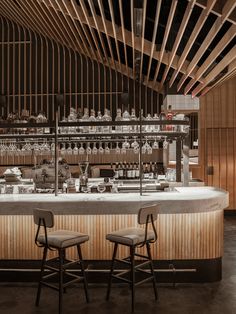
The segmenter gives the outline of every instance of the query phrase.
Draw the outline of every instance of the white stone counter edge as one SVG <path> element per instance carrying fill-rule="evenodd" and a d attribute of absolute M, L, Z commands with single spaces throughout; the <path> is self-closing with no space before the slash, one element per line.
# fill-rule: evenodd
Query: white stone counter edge
<path fill-rule="evenodd" d="M 0 215 L 31 215 L 34 208 L 41 208 L 53 210 L 55 214 L 86 214 L 90 215 L 103 214 L 136 214 L 141 206 L 147 205 L 155 203 L 160 204 L 160 214 L 188 213 L 209 212 L 218 210 L 222 210 L 228 207 L 229 203 L 229 196 L 228 192 L 218 188 L 205 186 L 203 187 L 177 187 L 176 191 L 170 192 L 144 193 L 143 197 L 136 193 L 102 194 L 61 194 L 56 197 L 50 194 L 18 194 L 0 195 Z"/>

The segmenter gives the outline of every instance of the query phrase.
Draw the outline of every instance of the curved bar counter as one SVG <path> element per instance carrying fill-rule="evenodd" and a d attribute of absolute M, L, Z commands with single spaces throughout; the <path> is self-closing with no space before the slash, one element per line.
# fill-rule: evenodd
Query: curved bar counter
<path fill-rule="evenodd" d="M 112 255 L 112 244 L 105 240 L 105 235 L 112 230 L 133 226 L 137 226 L 137 214 L 140 207 L 147 204 L 156 203 L 160 205 L 160 213 L 157 222 L 158 241 L 153 248 L 153 259 L 161 261 L 191 261 L 195 262 L 204 260 L 206 265 L 211 268 L 214 274 L 210 275 L 213 281 L 221 278 L 221 260 L 223 253 L 223 211 L 228 205 L 228 192 L 212 187 L 178 187 L 173 191 L 167 192 L 145 193 L 142 197 L 138 193 L 100 194 L 62 194 L 56 197 L 48 194 L 0 195 L 0 227 L 1 231 L 0 260 L 40 260 L 42 251 L 36 247 L 34 243 L 35 227 L 33 222 L 32 213 L 34 208 L 52 209 L 55 215 L 55 228 L 77 230 L 89 234 L 90 240 L 83 246 L 84 258 L 88 260 L 110 260 Z M 121 257 L 127 252 L 123 248 L 119 253 Z M 71 256 L 75 256 L 76 252 L 70 251 Z"/>

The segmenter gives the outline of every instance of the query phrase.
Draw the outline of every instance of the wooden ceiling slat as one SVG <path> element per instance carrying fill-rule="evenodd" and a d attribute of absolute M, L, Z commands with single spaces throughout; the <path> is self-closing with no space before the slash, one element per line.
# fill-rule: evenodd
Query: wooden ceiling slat
<path fill-rule="evenodd" d="M 199 84 L 193 91 L 192 94 L 193 97 L 197 95 L 215 78 L 219 75 L 221 71 L 225 69 L 232 61 L 236 59 L 236 47 L 232 48 L 234 49 L 231 49 L 221 62 L 218 63 L 208 75 L 204 79 L 204 83 Z"/>
<path fill-rule="evenodd" d="M 121 64 L 121 60 L 120 55 L 118 42 L 116 32 L 115 18 L 114 14 L 114 10 L 113 5 L 111 0 L 108 0 L 109 7 L 112 23 L 113 34 L 114 34 L 116 48 L 118 60 L 119 65 Z"/>
<path fill-rule="evenodd" d="M 91 37 L 91 33 L 89 33 L 85 27 L 83 22 L 82 21 L 81 16 L 82 10 L 79 10 L 79 6 L 77 4 L 75 0 L 71 0 L 72 4 L 77 16 L 82 30 L 85 35 L 86 39 L 86 41 L 84 37 L 84 45 L 87 45 L 88 50 L 92 50 L 93 54 L 93 59 L 96 59 L 96 61 L 101 62 L 102 59 L 99 60 L 99 58 L 97 54 L 99 52 L 95 49 L 93 49 L 94 45 L 94 43 Z M 87 18 L 83 15 L 85 19 Z M 89 47 L 88 45 L 89 43 Z"/>
<path fill-rule="evenodd" d="M 89 5 L 91 10 L 94 21 L 95 24 L 97 29 L 99 38 L 102 46 L 104 55 L 107 60 L 108 58 L 107 51 L 105 45 L 102 35 L 100 31 L 100 28 L 98 24 L 97 17 L 95 9 L 93 2 L 94 1 L 88 0 Z"/>
<path fill-rule="evenodd" d="M 133 72 L 133 77 L 135 77 L 135 44 L 134 27 L 134 0 L 131 0 L 131 10 L 130 8 L 131 12 L 131 30 L 132 46 L 131 44 L 132 50 L 132 56 Z"/>
<path fill-rule="evenodd" d="M 139 79 L 141 83 L 142 80 L 142 75 L 143 63 L 144 47 L 144 43 L 145 29 L 145 25 L 147 9 L 147 0 L 144 0 L 143 7 L 143 13 L 142 30 L 142 42 L 141 47 L 142 45 L 141 51 L 141 55 L 140 70 L 140 74 Z"/>
<path fill-rule="evenodd" d="M 217 19 L 208 33 L 203 42 L 190 63 L 187 69 L 187 73 L 181 79 L 181 81 L 178 87 L 180 89 L 189 75 L 191 75 L 198 62 L 209 46 L 222 26 L 222 25 L 225 21 L 228 15 L 232 12 L 232 8 L 236 7 L 236 1 L 234 0 L 234 2 L 232 5 L 232 0 L 228 0 L 224 6 L 223 10 L 224 14 L 222 17 L 218 17 Z M 231 6 L 228 5 L 231 4 Z M 225 17 L 224 18 L 224 19 L 221 18 Z"/>
<path fill-rule="evenodd" d="M 236 33 L 236 25 L 232 25 L 225 35 L 224 36 L 219 42 L 211 53 L 202 65 L 198 70 L 196 74 L 194 79 L 191 80 L 185 88 L 184 90 L 184 94 L 187 94 L 189 91 L 193 86 L 199 79 L 204 73 L 211 65 L 224 49 L 230 42 L 235 35 Z"/>
<path fill-rule="evenodd" d="M 91 27 L 89 23 L 87 23 L 87 24 L 89 28 L 90 33 L 94 43 L 95 43 L 96 50 L 98 55 L 98 61 L 102 62 L 102 61 L 104 57 L 99 46 L 99 44 L 95 33 L 93 28 Z M 80 2 L 81 7 L 86 20 L 87 22 L 88 12 L 86 6 L 84 2 L 84 0 L 79 0 Z M 86 31 L 87 33 L 87 30 Z"/>
<path fill-rule="evenodd" d="M 158 75 L 162 61 L 164 52 L 165 50 L 166 43 L 169 35 L 170 30 L 174 16 L 178 1 L 177 0 L 173 0 L 171 6 L 167 22 L 166 26 L 163 40 L 160 53 L 159 61 L 157 65 L 154 77 L 153 84 L 154 85 L 155 85 Z"/>
<path fill-rule="evenodd" d="M 126 64 L 127 72 L 128 74 L 128 60 L 127 56 L 126 39 L 125 33 L 124 18 L 123 9 L 122 0 L 119 0 L 119 6 L 121 22 L 122 38 L 123 38 L 124 48 L 125 64 Z"/>
<path fill-rule="evenodd" d="M 147 75 L 146 80 L 148 81 L 149 79 L 151 67 L 153 56 L 154 50 L 156 46 L 155 42 L 156 40 L 158 24 L 160 15 L 160 11 L 162 2 L 162 0 L 159 0 L 161 1 L 158 1 L 156 9 L 155 18 L 153 33 L 151 47 L 149 60 L 148 67 Z"/>
<path fill-rule="evenodd" d="M 110 36 L 109 36 L 107 27 L 105 15 L 104 11 L 103 2 L 100 0 L 98 0 L 98 4 L 101 15 L 100 30 L 101 32 L 105 33 L 107 40 L 111 57 L 112 60 L 115 60 L 113 50 L 112 48 Z M 95 17 L 97 18 L 97 22 L 99 22 L 99 17 Z M 116 64 L 113 65 L 116 67 Z"/>
<path fill-rule="evenodd" d="M 174 57 L 175 56 L 179 45 L 181 41 L 182 37 L 184 33 L 190 17 L 192 13 L 193 8 L 195 4 L 196 0 L 193 0 L 189 1 L 188 5 L 181 23 L 180 27 L 176 36 L 176 39 L 173 46 L 169 59 L 169 63 L 166 67 L 164 73 L 162 77 L 161 84 L 161 88 L 162 88 L 165 81 L 168 73 L 172 64 Z"/>
<path fill-rule="evenodd" d="M 208 3 L 207 8 L 203 9 L 198 20 L 194 28 L 186 45 L 183 52 L 182 53 L 178 63 L 177 69 L 172 75 L 169 84 L 170 88 L 172 86 L 177 76 L 181 70 L 190 50 L 191 50 L 192 46 L 201 30 L 211 10 L 214 6 L 217 0 L 208 0 Z"/>

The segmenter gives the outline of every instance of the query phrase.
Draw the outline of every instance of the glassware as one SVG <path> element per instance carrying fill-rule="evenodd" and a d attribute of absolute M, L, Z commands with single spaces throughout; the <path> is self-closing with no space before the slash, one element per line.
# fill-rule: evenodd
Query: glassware
<path fill-rule="evenodd" d="M 106 186 L 102 183 L 103 184 L 98 184 L 97 186 L 97 190 L 101 193 L 102 193 L 106 190 Z"/>
<path fill-rule="evenodd" d="M 90 114 L 89 121 L 93 123 L 94 122 L 96 122 L 95 111 L 96 110 L 91 109 Z M 89 126 L 89 132 L 91 133 L 95 133 L 96 131 L 96 127 L 95 125 L 93 126 Z"/>
<path fill-rule="evenodd" d="M 73 153 L 74 155 L 78 155 L 79 151 L 77 144 L 74 144 Z"/>
<path fill-rule="evenodd" d="M 100 142 L 99 145 L 99 149 L 98 150 L 99 154 L 103 154 L 104 152 L 104 150 L 102 146 L 102 142 Z"/>
<path fill-rule="evenodd" d="M 110 154 L 110 150 L 109 145 L 108 143 L 105 143 L 105 149 L 104 150 L 105 154 Z"/>
<path fill-rule="evenodd" d="M 120 154 L 121 152 L 119 145 L 119 141 L 118 143 L 117 141 L 115 151 L 116 154 Z"/>
<path fill-rule="evenodd" d="M 135 109 L 133 108 L 131 109 L 131 113 L 130 120 L 133 121 L 137 121 L 137 118 L 135 113 Z M 130 128 L 132 132 L 136 132 L 137 130 L 137 125 L 132 125 Z"/>
<path fill-rule="evenodd" d="M 89 112 L 88 108 L 84 108 L 84 114 L 81 120 L 83 122 L 88 122 L 89 120 Z M 89 126 L 83 126 L 82 128 L 82 132 L 84 133 L 88 133 L 89 131 Z"/>
<path fill-rule="evenodd" d="M 72 155 L 73 153 L 72 147 L 71 146 L 71 142 L 70 144 L 69 142 L 68 147 L 66 151 L 67 155 Z"/>
<path fill-rule="evenodd" d="M 153 149 L 159 149 L 159 144 L 157 140 L 157 138 L 156 136 L 152 146 Z"/>
<path fill-rule="evenodd" d="M 102 111 L 98 111 L 96 119 L 97 122 L 101 122 L 103 119 L 101 112 Z M 97 132 L 100 133 L 102 132 L 102 126 L 100 125 L 101 126 L 97 126 L 96 129 Z"/>
<path fill-rule="evenodd" d="M 90 155 L 92 154 L 92 150 L 90 146 L 90 145 L 89 141 L 86 146 L 86 152 L 89 156 Z"/>
<path fill-rule="evenodd" d="M 160 125 L 156 124 L 154 124 L 153 127 L 153 131 L 158 132 L 160 131 Z M 158 122 L 160 120 L 157 113 L 155 113 L 153 119 L 153 121 Z"/>
<path fill-rule="evenodd" d="M 70 113 L 68 117 L 68 122 L 76 122 L 77 120 L 77 116 L 76 109 L 72 107 L 70 109 Z M 68 132 L 74 134 L 72 133 L 76 133 L 76 126 L 72 126 L 67 129 L 69 129 Z"/>
<path fill-rule="evenodd" d="M 68 133 L 68 127 L 64 126 L 61 126 L 60 129 L 59 128 L 61 134 L 65 134 Z M 67 122 L 67 120 L 64 116 L 61 122 Z"/>
<path fill-rule="evenodd" d="M 145 125 L 145 131 L 148 132 L 152 132 L 153 130 L 153 125 L 149 124 Z M 149 121 L 148 122 L 153 120 L 151 116 L 151 114 L 148 114 L 146 118 L 145 117 L 145 121 Z"/>
<path fill-rule="evenodd" d="M 121 112 L 121 109 L 118 108 L 117 110 L 117 114 L 115 120 L 116 121 L 120 121 L 124 120 L 122 118 Z M 115 130 L 117 133 L 121 133 L 122 131 L 122 125 L 117 125 L 116 127 L 115 125 Z"/>
<path fill-rule="evenodd" d="M 123 122 L 126 122 L 130 121 L 130 115 L 127 109 L 126 108 L 122 115 L 122 118 Z M 130 130 L 130 125 L 123 125 L 123 126 L 122 128 L 124 133 L 128 133 Z"/>
<path fill-rule="evenodd" d="M 96 146 L 96 143 L 93 143 L 93 145 L 92 154 L 96 155 L 98 152 L 98 150 Z"/>
<path fill-rule="evenodd" d="M 107 122 L 111 122 L 112 120 L 111 116 L 110 115 L 110 111 L 107 109 L 105 109 L 104 116 L 102 117 L 102 121 Z M 102 128 L 103 133 L 110 133 L 112 129 L 113 128 L 109 125 L 103 126 L 103 130 Z"/>
<path fill-rule="evenodd" d="M 83 143 L 80 143 L 79 154 L 80 155 L 81 155 L 85 154 L 85 150 L 83 146 Z"/>

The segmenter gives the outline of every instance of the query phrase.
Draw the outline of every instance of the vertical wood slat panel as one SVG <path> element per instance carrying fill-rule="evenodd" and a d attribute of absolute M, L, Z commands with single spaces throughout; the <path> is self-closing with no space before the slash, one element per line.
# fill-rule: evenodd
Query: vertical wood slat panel
<path fill-rule="evenodd" d="M 157 222 L 158 240 L 156 244 L 152 246 L 153 254 L 154 259 L 168 260 L 181 259 L 204 259 L 221 257 L 223 245 L 223 215 L 222 211 L 214 211 L 216 212 L 185 214 L 165 214 L 159 215 Z M 105 259 L 111 259 L 112 253 L 112 244 L 105 240 L 106 234 L 114 230 L 133 226 L 137 227 L 137 215 L 63 215 L 61 216 L 55 216 L 55 229 L 66 229 L 78 231 L 89 234 L 90 240 L 83 245 L 84 258 L 94 260 Z M 34 237 L 36 228 L 33 222 L 32 216 L 26 215 L 18 216 L 0 215 L 0 232 L 1 238 L 0 259 L 40 259 L 41 255 L 41 250 L 34 245 Z M 122 257 L 128 253 L 126 248 L 119 249 L 119 256 Z M 76 253 L 74 249 L 70 249 L 70 256 L 75 257 Z"/>
<path fill-rule="evenodd" d="M 202 173 L 206 173 L 207 167 L 212 165 L 214 173 L 205 177 L 206 184 L 222 187 L 229 191 L 230 195 L 230 202 L 229 209 L 236 209 L 236 146 L 236 91 L 235 87 L 236 83 L 236 78 L 234 77 L 211 91 L 206 95 L 200 98 L 200 113 L 201 127 L 200 160 L 202 169 Z"/>

